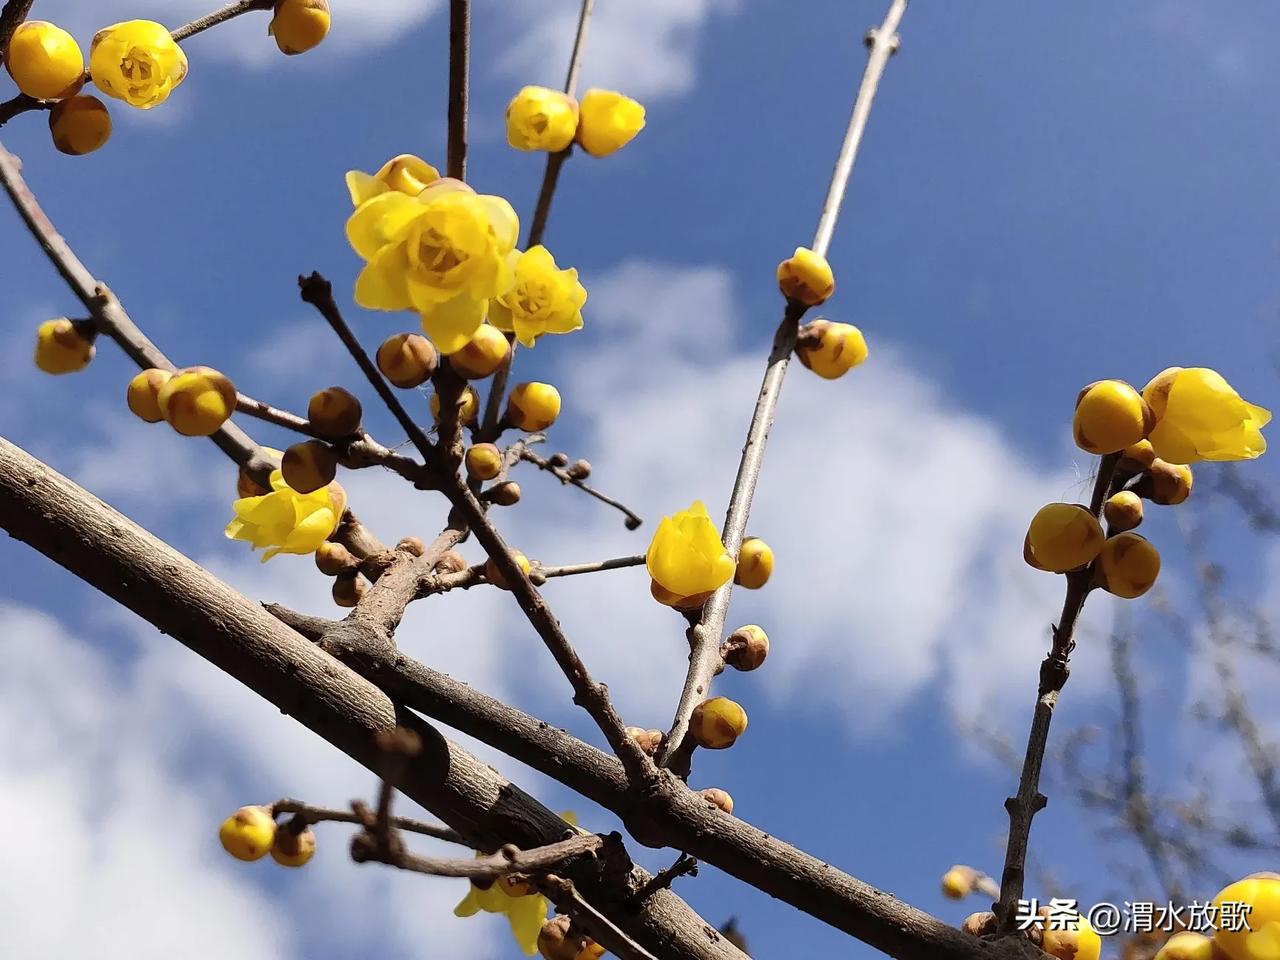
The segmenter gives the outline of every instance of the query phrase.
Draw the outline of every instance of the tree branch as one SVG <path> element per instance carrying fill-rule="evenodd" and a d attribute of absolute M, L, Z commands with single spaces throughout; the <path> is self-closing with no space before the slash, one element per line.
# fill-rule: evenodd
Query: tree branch
<path fill-rule="evenodd" d="M 251 11 L 273 9 L 274 0 L 238 0 L 211 13 L 198 18 L 185 25 L 171 31 L 171 36 L 175 41 L 180 42 L 207 29 Z"/>
<path fill-rule="evenodd" d="M 773 342 L 729 502 L 722 538 L 727 552 L 736 557 L 742 543 L 770 431 L 804 307 L 791 302 L 786 309 Z M 816 229 L 812 249 L 825 257 L 876 93 L 888 60 L 899 47 L 898 28 L 908 0 L 892 0 L 881 26 L 867 32 L 868 59 Z M 720 651 L 733 584 L 732 579 L 717 590 L 703 608 L 699 621 L 689 629 L 690 656 L 689 667 L 673 721 L 659 754 L 658 763 L 686 774 L 695 744 L 687 737 L 689 721 L 698 704 L 708 697 L 713 678 L 723 667 Z"/>
<path fill-rule="evenodd" d="M 447 117 L 448 128 L 446 172 L 449 177 L 465 181 L 466 173 L 468 93 L 470 55 L 470 0 L 450 0 L 449 37 L 449 75 Z"/>
<path fill-rule="evenodd" d="M 362 825 L 362 819 L 351 811 L 316 806 L 289 798 L 283 798 L 267 806 L 275 814 L 292 814 L 308 824 L 332 822 Z M 396 829 L 456 844 L 467 845 L 461 835 L 451 828 L 407 817 L 394 817 L 392 821 Z"/>
<path fill-rule="evenodd" d="M 584 492 L 623 513 L 625 518 L 624 523 L 628 530 L 634 530 L 643 524 L 642 519 L 623 503 L 601 492 L 585 482 L 582 478 L 576 477 L 563 467 L 557 465 L 524 447 L 520 452 L 520 458 L 555 476 L 562 484 L 576 486 Z"/>

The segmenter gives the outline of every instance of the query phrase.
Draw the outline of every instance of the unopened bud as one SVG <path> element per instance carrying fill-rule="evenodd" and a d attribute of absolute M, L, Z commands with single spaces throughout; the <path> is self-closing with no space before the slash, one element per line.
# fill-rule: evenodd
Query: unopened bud
<path fill-rule="evenodd" d="M 748 537 L 743 542 L 739 552 L 734 580 L 736 584 L 748 589 L 758 589 L 764 586 L 770 578 L 774 567 L 774 555 L 770 547 L 762 540 L 756 537 Z"/>
<path fill-rule="evenodd" d="M 1144 514 L 1142 500 L 1137 494 L 1127 490 L 1118 492 L 1108 499 L 1104 506 L 1104 517 L 1113 533 L 1123 532 L 1134 528 L 1141 524 Z"/>
<path fill-rule="evenodd" d="M 283 478 L 290 488 L 301 494 L 311 493 L 326 486 L 335 479 L 337 468 L 337 456 L 327 444 L 316 439 L 295 444 L 286 449 L 282 458 L 281 467 Z"/>
<path fill-rule="evenodd" d="M 562 467 L 568 464 L 569 460 L 567 454 L 560 452 L 555 452 L 547 459 L 551 466 Z"/>
<path fill-rule="evenodd" d="M 506 481 L 490 488 L 486 493 L 486 498 L 499 506 L 511 506 L 519 502 L 521 495 L 521 491 L 519 485 L 513 481 Z"/>
<path fill-rule="evenodd" d="M 450 550 L 441 555 L 434 567 L 435 572 L 444 574 L 460 572 L 465 569 L 467 565 L 464 557 L 456 551 Z"/>
<path fill-rule="evenodd" d="M 586 459 L 579 459 L 567 467 L 566 472 L 570 479 L 581 481 L 587 479 L 591 473 L 591 465 Z"/>
<path fill-rule="evenodd" d="M 1134 493 L 1159 505 L 1177 505 L 1185 502 L 1192 492 L 1193 478 L 1191 468 L 1186 465 L 1169 463 L 1157 458 L 1149 468 L 1146 474 L 1132 488 Z"/>
<path fill-rule="evenodd" d="M 643 752 L 650 756 L 656 755 L 664 738 L 663 732 L 655 729 L 649 730 L 638 727 L 627 727 L 625 731 L 628 737 L 636 742 Z"/>
<path fill-rule="evenodd" d="M 738 628 L 726 640 L 722 651 L 724 662 L 740 671 L 749 671 L 757 669 L 764 663 L 769 651 L 769 640 L 765 631 L 757 625 L 751 624 Z"/>
<path fill-rule="evenodd" d="M 1080 448 L 1093 454 L 1107 454 L 1119 452 L 1141 441 L 1154 425 L 1154 414 L 1139 392 L 1124 380 L 1098 380 L 1082 389 L 1077 398 L 1073 422 L 1074 439 Z"/>
<path fill-rule="evenodd" d="M 977 871 L 970 867 L 963 865 L 955 865 L 944 874 L 941 880 L 941 890 L 948 899 L 959 900 L 973 892 L 978 876 Z"/>
<path fill-rule="evenodd" d="M 326 541 L 315 551 L 315 563 L 320 572 L 328 576 L 336 576 L 354 570 L 359 562 L 345 545 L 331 541 Z"/>
<path fill-rule="evenodd" d="M 733 814 L 734 802 L 732 797 L 728 792 L 718 788 L 708 788 L 700 791 L 700 796 L 727 814 Z"/>
<path fill-rule="evenodd" d="M 964 920 L 961 926 L 963 932 L 976 937 L 983 937 L 995 933 L 998 925 L 994 913 L 987 911 L 973 913 Z"/>
<path fill-rule="evenodd" d="M 149 423 L 161 422 L 165 418 L 159 406 L 158 396 L 161 387 L 173 377 L 173 372 L 158 368 L 151 368 L 142 371 L 129 381 L 126 398 L 129 409 L 141 419 Z"/>
<path fill-rule="evenodd" d="M 462 377 L 469 380 L 482 379 L 490 376 L 502 366 L 510 354 L 510 343 L 505 335 L 495 327 L 487 323 L 480 326 L 471 340 L 460 349 L 449 356 L 449 365 Z"/>
<path fill-rule="evenodd" d="M 484 572 L 487 579 L 496 586 L 509 590 L 511 586 L 491 556 L 484 565 Z M 517 564 L 527 577 L 531 568 L 529 560 L 519 551 L 511 550 L 511 555 Z"/>
<path fill-rule="evenodd" d="M 401 539 L 396 545 L 396 550 L 407 553 L 417 557 L 423 556 L 426 551 L 426 545 L 421 538 L 414 536 L 410 536 Z"/>
<path fill-rule="evenodd" d="M 277 828 L 270 809 L 262 806 L 246 806 L 239 809 L 222 823 L 219 830 L 219 839 L 224 849 L 235 858 L 244 861 L 255 861 L 266 855 L 273 845 Z"/>
<path fill-rule="evenodd" d="M 570 933 L 571 921 L 568 916 L 560 915 L 545 921 L 537 939 L 537 948 L 544 960 L 577 960 L 578 955 L 583 946 L 584 936 Z"/>
<path fill-rule="evenodd" d="M 37 328 L 36 347 L 34 357 L 36 365 L 42 371 L 52 374 L 62 374 L 76 372 L 87 366 L 96 352 L 92 330 L 65 317 L 46 321 Z"/>
<path fill-rule="evenodd" d="M 748 723 L 747 715 L 741 705 L 725 697 L 715 697 L 698 704 L 690 719 L 690 733 L 699 745 L 708 749 L 724 749 L 730 747 L 746 730 Z"/>
<path fill-rule="evenodd" d="M 225 375 L 209 367 L 198 366 L 182 370 L 167 380 L 157 391 L 157 403 L 167 422 L 179 433 L 186 436 L 209 436 L 217 432 L 236 409 L 237 393 L 233 384 Z"/>
<path fill-rule="evenodd" d="M 335 603 L 339 606 L 348 608 L 356 606 L 367 590 L 367 582 L 355 572 L 346 572 L 336 577 L 332 587 L 332 596 Z"/>
<path fill-rule="evenodd" d="M 1124 448 L 1117 463 L 1117 473 L 1127 477 L 1135 476 L 1145 471 L 1154 463 L 1156 456 L 1154 449 L 1149 440 L 1143 439 Z"/>
<path fill-rule="evenodd" d="M 332 386 L 316 393 L 311 397 L 308 406 L 308 419 L 315 430 L 329 439 L 341 439 L 352 435 L 360 428 L 362 417 L 362 407 L 359 400 L 352 394 L 340 386 Z"/>
<path fill-rule="evenodd" d="M 1173 935 L 1154 956 L 1153 960 L 1213 960 L 1217 956 L 1225 956 L 1225 952 L 1220 954 L 1215 951 L 1213 941 L 1202 933 L 1189 931 L 1183 931 Z"/>
<path fill-rule="evenodd" d="M 295 831 L 287 826 L 277 829 L 270 853 L 273 860 L 283 866 L 297 868 L 306 864 L 314 855 L 316 847 L 316 837 L 310 825 Z"/>
<path fill-rule="evenodd" d="M 1095 575 L 1096 584 L 1116 596 L 1128 599 L 1136 598 L 1146 593 L 1154 584 L 1160 571 L 1161 561 L 1158 549 L 1145 538 L 1133 532 L 1124 532 L 1107 539 L 1098 557 Z"/>
<path fill-rule="evenodd" d="M 392 336 L 382 343 L 377 352 L 376 359 L 378 369 L 397 388 L 410 389 L 419 386 L 431 378 L 438 366 L 438 357 L 435 348 L 427 338 L 415 333 L 400 333 Z"/>

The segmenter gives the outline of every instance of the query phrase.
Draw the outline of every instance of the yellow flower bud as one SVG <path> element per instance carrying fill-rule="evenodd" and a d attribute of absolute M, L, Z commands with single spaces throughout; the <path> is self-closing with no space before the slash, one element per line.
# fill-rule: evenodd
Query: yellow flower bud
<path fill-rule="evenodd" d="M 818 318 L 800 328 L 795 352 L 804 366 L 826 379 L 837 379 L 865 361 L 868 355 L 868 349 L 862 333 L 856 326 Z"/>
<path fill-rule="evenodd" d="M 491 324 L 483 324 L 477 330 L 475 335 L 464 347 L 449 356 L 449 364 L 459 375 L 469 380 L 482 379 L 490 376 L 505 362 L 510 354 L 510 344 L 505 335 Z"/>
<path fill-rule="evenodd" d="M 297 832 L 287 827 L 276 830 L 275 840 L 270 849 L 270 855 L 275 862 L 283 866 L 295 868 L 302 867 L 313 857 L 316 847 L 316 838 L 312 828 L 308 826 Z"/>
<path fill-rule="evenodd" d="M 573 141 L 578 128 L 579 110 L 577 100 L 563 92 L 539 86 L 524 86 L 510 102 L 506 111 L 507 142 L 517 150 L 559 152 L 569 147 Z"/>
<path fill-rule="evenodd" d="M 491 480 L 498 476 L 501 471 L 503 459 L 502 454 L 498 447 L 491 443 L 481 443 L 473 446 L 467 450 L 464 459 L 466 469 L 469 477 L 482 481 Z"/>
<path fill-rule="evenodd" d="M 230 418 L 236 407 L 236 391 L 230 380 L 219 372 L 209 367 L 198 366 L 185 369 L 174 375 L 159 388 L 157 401 L 164 418 L 178 433 L 188 436 L 208 436 L 213 434 Z"/>
<path fill-rule="evenodd" d="M 1166 942 L 1156 954 L 1153 960 L 1214 960 L 1215 953 L 1212 939 L 1201 934 L 1189 931 L 1184 931 L 1175 934 Z"/>
<path fill-rule="evenodd" d="M 1084 917 L 1079 917 L 1076 921 L 1066 921 L 1074 929 L 1052 929 L 1049 923 L 1044 924 L 1042 950 L 1047 954 L 1062 960 L 1099 960 L 1101 952 L 1101 938 Z"/>
<path fill-rule="evenodd" d="M 356 433 L 361 426 L 362 408 L 360 402 L 353 394 L 341 387 L 333 386 L 317 392 L 310 399 L 308 406 L 308 419 L 312 427 L 325 436 L 332 439 L 344 439 Z"/>
<path fill-rule="evenodd" d="M 1280 877 L 1275 874 L 1256 874 L 1227 886 L 1214 898 L 1216 931 L 1214 935 L 1214 943 L 1231 960 L 1273 960 L 1280 955 Z M 1224 921 L 1222 905 L 1226 903 L 1248 904 L 1247 927 L 1232 931 Z"/>
<path fill-rule="evenodd" d="M 1143 507 L 1141 498 L 1134 492 L 1125 490 L 1116 493 L 1105 502 L 1103 514 L 1112 532 L 1123 532 L 1137 527 L 1143 521 Z"/>
<path fill-rule="evenodd" d="M 1151 409 L 1132 386 L 1122 380 L 1102 380 L 1086 386 L 1078 395 L 1073 422 L 1073 433 L 1076 444 L 1085 451 L 1096 454 L 1108 454 L 1117 452 L 1143 439 L 1154 423 Z"/>
<path fill-rule="evenodd" d="M 561 411 L 561 397 L 555 387 L 549 384 L 538 382 L 520 383 L 512 390 L 508 398 L 507 409 L 507 418 L 515 427 L 526 432 L 534 432 L 546 429 L 554 423 Z"/>
<path fill-rule="evenodd" d="M 59 318 L 43 322 L 37 329 L 36 346 L 34 356 L 36 366 L 44 372 L 51 374 L 62 374 L 74 372 L 84 369 L 92 359 L 96 351 L 92 338 L 81 332 L 81 328 L 68 318 Z"/>
<path fill-rule="evenodd" d="M 640 103 L 615 91 L 590 89 L 584 95 L 581 101 L 576 139 L 586 152 L 595 157 L 603 157 L 612 154 L 630 142 L 645 125 L 645 109 Z"/>
<path fill-rule="evenodd" d="M 436 370 L 438 362 L 436 351 L 428 339 L 420 334 L 410 333 L 399 333 L 385 340 L 377 350 L 376 363 L 383 375 L 395 386 L 404 389 L 416 387 L 429 380 Z"/>
<path fill-rule="evenodd" d="M 589 938 L 584 938 L 584 944 L 574 960 L 600 960 L 605 955 L 606 951 L 604 947 Z"/>
<path fill-rule="evenodd" d="M 173 377 L 172 372 L 159 368 L 149 368 L 139 373 L 131 379 L 127 387 L 126 398 L 129 409 L 138 417 L 148 423 L 161 422 L 165 418 L 159 406 L 158 394 L 161 387 Z"/>
<path fill-rule="evenodd" d="M 1148 469 L 1146 475 L 1140 478 L 1132 488 L 1134 493 L 1159 505 L 1177 505 L 1186 501 L 1193 490 L 1193 474 L 1189 465 L 1168 463 L 1158 457 Z"/>
<path fill-rule="evenodd" d="M 272 848 L 276 833 L 276 824 L 269 810 L 262 806 L 245 806 L 238 810 L 221 824 L 218 837 L 224 849 L 232 856 L 243 861 L 255 861 L 266 855 Z"/>
<path fill-rule="evenodd" d="M 690 721 L 690 733 L 697 744 L 708 749 L 724 749 L 730 747 L 746 731 L 748 719 L 744 709 L 736 702 L 724 697 L 716 697 L 702 702 L 695 708 Z"/>
<path fill-rule="evenodd" d="M 487 580 L 501 589 L 509 590 L 510 586 L 504 575 L 491 557 L 484 564 L 484 573 Z M 532 565 L 524 554 L 512 549 L 511 554 L 520 568 L 527 577 Z"/>
<path fill-rule="evenodd" d="M 987 911 L 981 911 L 969 915 L 961 925 L 962 931 L 972 936 L 983 937 L 996 933 L 998 925 L 994 913 Z"/>
<path fill-rule="evenodd" d="M 734 580 L 736 584 L 748 589 L 759 589 L 767 583 L 772 573 L 774 565 L 774 556 L 772 550 L 762 539 L 748 536 L 743 542 L 739 552 Z"/>
<path fill-rule="evenodd" d="M 49 116 L 51 136 L 56 149 L 65 154 L 75 156 L 88 154 L 102 147 L 109 140 L 112 130 L 112 122 L 106 107 L 99 98 L 89 95 L 79 95 L 65 99 L 54 105 Z"/>
<path fill-rule="evenodd" d="M 944 874 L 941 881 L 941 891 L 948 899 L 959 900 L 967 896 L 973 892 L 977 879 L 977 872 L 971 867 L 963 865 L 955 865 Z"/>
<path fill-rule="evenodd" d="M 1076 504 L 1052 503 L 1041 508 L 1034 516 L 1028 530 L 1026 545 L 1037 566 L 1050 572 L 1063 573 L 1091 562 L 1101 550 L 1105 537 L 1099 521 L 1084 507 Z"/>
<path fill-rule="evenodd" d="M 646 565 L 651 577 L 667 594 L 688 598 L 713 592 L 733 576 L 737 562 L 728 553 L 721 540 L 719 531 L 711 520 L 702 501 L 695 501 L 690 508 L 661 519 L 646 554 Z M 658 601 L 674 605 L 660 597 Z"/>
<path fill-rule="evenodd" d="M 769 639 L 764 630 L 757 625 L 752 624 L 738 628 L 727 639 L 723 647 L 723 658 L 727 664 L 741 671 L 751 671 L 761 666 L 767 657 L 769 650 Z"/>
<path fill-rule="evenodd" d="M 793 256 L 781 262 L 777 269 L 777 277 L 782 294 L 789 300 L 808 306 L 815 306 L 824 302 L 833 294 L 835 287 L 833 272 L 826 258 L 805 247 L 797 247 Z"/>
<path fill-rule="evenodd" d="M 1202 460 L 1227 461 L 1257 458 L 1266 450 L 1266 443 L 1260 431 L 1272 419 L 1269 411 L 1244 400 L 1219 373 L 1209 368 L 1174 368 L 1163 371 L 1144 387 L 1143 395 L 1155 414 L 1156 422 L 1149 436 L 1156 454 L 1163 459 L 1174 463 L 1189 464 Z"/>
<path fill-rule="evenodd" d="M 280 51 L 287 55 L 301 54 L 319 45 L 328 34 L 331 21 L 328 0 L 277 0 L 268 31 L 274 38 Z"/>
<path fill-rule="evenodd" d="M 331 590 L 332 599 L 339 607 L 351 608 L 356 606 L 367 591 L 367 582 L 354 571 L 350 571 L 339 575 L 335 578 Z"/>
<path fill-rule="evenodd" d="M 315 553 L 315 563 L 320 572 L 327 576 L 336 576 L 355 569 L 358 565 L 358 561 L 350 551 L 342 544 L 330 541 L 326 541 L 319 546 Z"/>
<path fill-rule="evenodd" d="M 1155 452 L 1149 440 L 1143 439 L 1124 448 L 1117 464 L 1117 472 L 1126 476 L 1132 476 L 1143 472 L 1150 467 L 1156 458 Z"/>
<path fill-rule="evenodd" d="M 711 804 L 727 814 L 733 814 L 734 802 L 732 797 L 728 792 L 718 788 L 707 788 L 699 792 L 701 796 Z"/>
<path fill-rule="evenodd" d="M 472 387 L 468 386 L 461 392 L 457 403 L 459 409 L 458 418 L 459 422 L 465 424 L 472 423 L 477 419 L 480 409 L 480 403 L 478 395 Z M 438 422 L 440 418 L 440 399 L 438 393 L 432 393 L 429 399 L 429 408 L 434 420 Z"/>
<path fill-rule="evenodd" d="M 643 728 L 633 726 L 625 728 L 625 732 L 629 738 L 636 742 L 643 752 L 650 756 L 655 756 L 664 738 L 663 732 L 655 729 L 647 730 Z"/>
<path fill-rule="evenodd" d="M 186 76 L 188 67 L 187 58 L 165 27 L 158 23 L 146 20 L 133 20 L 114 24 L 98 32 L 91 43 L 90 72 L 94 83 L 106 94 L 141 109 L 149 109 L 165 101 Z"/>
<path fill-rule="evenodd" d="M 322 441 L 309 440 L 291 445 L 285 450 L 281 465 L 282 474 L 286 484 L 299 494 L 309 494 L 328 486 L 335 478 L 337 470 L 337 457 L 331 448 Z"/>
<path fill-rule="evenodd" d="M 1157 549 L 1145 538 L 1136 533 L 1126 532 L 1107 538 L 1098 556 L 1097 571 L 1097 584 L 1115 596 L 1132 599 L 1143 595 L 1153 586 L 1159 574 L 1161 562 Z"/>
<path fill-rule="evenodd" d="M 11 77 L 21 92 L 36 99 L 59 99 L 73 95 L 81 88 L 84 69 L 83 53 L 70 33 L 49 22 L 37 20 L 27 20 L 17 26 L 11 36 L 4 62 Z"/>

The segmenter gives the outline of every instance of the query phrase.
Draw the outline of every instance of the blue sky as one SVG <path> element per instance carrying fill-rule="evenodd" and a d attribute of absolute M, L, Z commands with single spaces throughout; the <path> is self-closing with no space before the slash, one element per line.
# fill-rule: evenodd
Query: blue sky
<path fill-rule="evenodd" d="M 751 712 L 751 731 L 732 751 L 699 756 L 694 783 L 729 788 L 743 817 L 953 922 L 982 905 L 943 902 L 936 879 L 954 861 L 998 872 L 1011 778 L 956 723 L 976 717 L 1021 743 L 1061 582 L 1021 564 L 1024 523 L 1043 501 L 1084 497 L 1091 461 L 1070 445 L 1070 407 L 1080 385 L 1112 375 L 1141 383 L 1167 364 L 1216 366 L 1253 401 L 1278 407 L 1275 315 L 1280 306 L 1280 196 L 1273 184 L 1280 82 L 1266 41 L 1280 29 L 1280 8 L 1260 1 L 1233 5 L 1230 18 L 1193 2 L 1019 4 L 918 2 L 907 11 L 831 251 L 839 287 L 825 314 L 863 327 L 872 359 L 844 380 L 826 384 L 797 367 L 787 385 L 751 531 L 776 546 L 780 570 L 764 592 L 736 597 L 731 620 L 765 625 L 775 645 L 766 668 L 717 683 Z M 648 127 L 610 159 L 570 159 L 545 241 L 562 264 L 578 266 L 589 293 L 584 331 L 520 354 L 518 377 L 556 382 L 566 399 L 552 447 L 592 459 L 600 485 L 654 521 L 698 497 L 722 512 L 779 305 L 772 273 L 778 260 L 809 239 L 863 63 L 861 33 L 884 13 L 876 2 L 731 0 L 600 0 L 583 80 L 633 93 L 648 105 Z M 516 956 L 498 921 L 452 919 L 458 883 L 390 875 L 347 863 L 343 831 L 325 829 L 314 867 L 295 873 L 231 863 L 216 847 L 214 824 L 232 807 L 288 794 L 335 805 L 372 790 L 372 779 L 20 544 L 2 542 L 0 723 L 29 736 L 0 739 L 0 806 L 53 826 L 60 856 L 20 843 L 0 894 L 41 923 L 0 931 L 14 955 L 170 956 L 180 934 L 190 957 L 330 958 L 375 944 L 387 958 L 423 956 L 425 942 L 485 959 Z M 54 153 L 41 115 L 20 117 L 0 131 L 56 225 L 176 362 L 213 364 L 249 393 L 296 409 L 330 382 L 368 391 L 296 293 L 294 276 L 318 268 L 348 291 L 359 262 L 345 243 L 343 173 L 406 151 L 443 163 L 446 26 L 437 2 L 334 0 L 334 35 L 306 57 L 279 58 L 256 16 L 187 42 L 192 74 L 170 102 L 144 116 L 117 110 L 113 142 L 86 159 Z M 75 305 L 13 216 L 0 213 L 0 262 L 6 295 L 3 432 L 255 596 L 325 613 L 326 584 L 303 558 L 258 562 L 222 536 L 234 475 L 210 447 L 131 419 L 121 400 L 130 369 L 110 345 L 77 377 L 43 378 L 28 363 L 34 325 Z M 476 1 L 470 181 L 530 212 L 543 162 L 504 146 L 501 110 L 519 85 L 560 82 L 575 0 Z M 682 677 L 680 621 L 648 600 L 643 573 L 621 571 L 547 586 L 558 615 L 632 723 L 665 726 Z M 414 607 L 402 641 L 413 654 L 589 737 L 548 657 L 506 597 L 480 590 Z M 1213 790 L 1236 817 L 1256 816 L 1237 750 L 1183 717 L 1204 687 L 1204 655 L 1135 601 L 1155 779 L 1179 785 L 1192 759 L 1214 771 Z M 514 543 L 550 563 L 641 551 L 648 536 L 545 477 L 524 477 L 525 501 L 502 517 Z M 1056 784 L 1033 841 L 1063 888 L 1032 891 L 1090 899 L 1154 897 L 1148 879 L 1115 872 L 1138 859 L 1127 844 L 1102 840 Z M 677 889 L 713 922 L 738 914 L 757 953 L 873 954 L 708 867 Z M 1111 719 L 1115 709 L 1103 642 L 1112 607 L 1094 600 L 1056 732 Z M 386 538 L 434 533 L 444 516 L 439 500 L 367 474 L 350 479 L 354 507 Z M 1224 507 L 1203 517 L 1242 597 L 1264 603 L 1280 558 Z M 37 13 L 73 27 L 83 43 L 103 24 L 137 15 L 198 15 L 200 2 L 37 0 Z M 1178 530 L 1165 511 L 1147 524 L 1166 554 L 1165 594 L 1197 624 Z M 371 347 L 413 318 L 351 309 L 348 316 Z M 558 809 L 575 805 L 560 788 L 505 760 L 499 767 Z M 368 396 L 369 426 L 386 443 L 402 439 Z M 1270 487 L 1277 469 L 1265 459 L 1245 469 Z M 1256 692 L 1275 688 L 1262 664 L 1249 668 Z M 165 836 L 137 835 L 143 817 L 161 818 Z M 608 817 L 578 802 L 585 824 L 608 827 Z M 289 439 L 249 422 L 253 435 L 279 446 Z"/>

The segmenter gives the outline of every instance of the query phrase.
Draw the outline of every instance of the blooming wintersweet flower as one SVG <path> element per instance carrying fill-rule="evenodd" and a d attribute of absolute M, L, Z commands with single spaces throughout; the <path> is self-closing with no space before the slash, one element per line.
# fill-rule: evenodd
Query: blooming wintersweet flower
<path fill-rule="evenodd" d="M 596 89 L 586 91 L 581 101 L 576 139 L 587 153 L 595 157 L 603 157 L 616 152 L 632 140 L 645 126 L 645 108 L 638 102 L 615 91 Z"/>
<path fill-rule="evenodd" d="M 690 596 L 716 590 L 734 575 L 736 563 L 724 546 L 718 530 L 708 515 L 705 505 L 696 500 L 688 509 L 663 518 L 654 534 L 646 555 L 646 567 L 653 580 L 666 591 L 682 596 Z"/>
<path fill-rule="evenodd" d="M 516 895 L 508 892 L 507 885 L 495 880 L 489 887 L 483 889 L 471 882 L 468 894 L 454 909 L 455 917 L 469 917 L 481 912 L 502 914 L 506 916 L 514 938 L 525 955 L 532 956 L 537 953 L 537 941 L 548 912 L 548 901 L 539 893 Z"/>
<path fill-rule="evenodd" d="M 576 331 L 584 325 L 581 310 L 587 298 L 587 292 L 578 279 L 578 271 L 572 268 L 559 269 L 552 255 L 540 244 L 516 256 L 514 266 L 514 286 L 505 294 L 491 302 L 489 310 L 489 321 L 498 329 L 514 333 L 523 346 L 532 347 L 539 336 L 546 334 L 562 334 Z"/>
<path fill-rule="evenodd" d="M 1202 460 L 1225 461 L 1253 459 L 1264 453 L 1267 445 L 1260 431 L 1271 419 L 1270 411 L 1245 401 L 1220 374 L 1210 368 L 1185 368 L 1171 367 L 1160 373 L 1143 388 L 1143 396 L 1155 415 L 1156 424 L 1148 436 L 1157 456 L 1172 463 L 1189 464 Z"/>
<path fill-rule="evenodd" d="M 235 516 L 225 530 L 227 538 L 248 541 L 255 548 L 268 548 L 261 559 L 265 562 L 280 553 L 307 554 L 315 552 L 335 530 L 346 506 L 346 493 L 336 481 L 308 494 L 297 493 L 285 482 L 281 469 L 277 468 L 270 475 L 271 492 L 239 499 L 232 504 Z"/>
<path fill-rule="evenodd" d="M 90 73 L 95 84 L 106 94 L 141 109 L 149 109 L 165 101 L 186 76 L 188 68 L 187 58 L 164 25 L 148 20 L 133 20 L 114 24 L 98 32 L 91 42 Z"/>
<path fill-rule="evenodd" d="M 402 154 L 390 159 L 373 175 L 360 171 L 348 171 L 345 179 L 353 206 L 358 207 L 367 200 L 379 194 L 394 190 L 410 196 L 416 196 L 432 183 L 440 179 L 438 169 L 413 154 Z"/>
<path fill-rule="evenodd" d="M 347 236 L 354 250 L 368 262 L 355 283 L 355 302 L 369 309 L 390 310 L 415 309 L 420 315 L 423 329 L 442 354 L 451 354 L 468 344 L 487 315 L 490 300 L 506 294 L 514 284 L 514 273 L 508 257 L 514 248 L 519 226 L 517 216 L 507 201 L 497 196 L 478 195 L 462 182 L 444 178 L 433 182 L 414 197 L 393 188 L 361 202 L 347 223 Z"/>
<path fill-rule="evenodd" d="M 510 146 L 518 150 L 558 152 L 565 150 L 573 142 L 579 123 L 579 109 L 577 101 L 566 93 L 541 86 L 524 86 L 509 103 L 506 113 L 507 139 Z"/>

